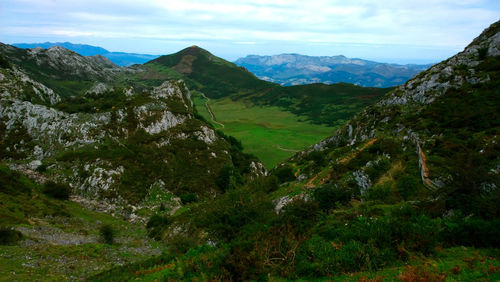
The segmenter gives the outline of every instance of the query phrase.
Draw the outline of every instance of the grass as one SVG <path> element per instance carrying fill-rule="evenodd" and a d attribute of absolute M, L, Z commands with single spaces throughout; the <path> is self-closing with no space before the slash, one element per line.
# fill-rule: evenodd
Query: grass
<path fill-rule="evenodd" d="M 7 246 L 0 246 L 0 280 L 13 281 L 36 280 L 74 280 L 69 278 L 72 277 L 78 280 L 123 263 L 129 263 L 151 257 L 151 251 L 141 251 L 147 249 L 165 249 L 159 242 L 149 242 L 145 228 L 141 225 L 136 225 L 104 213 L 89 211 L 76 203 L 67 201 L 63 203 L 68 215 L 64 217 L 59 216 L 46 218 L 29 218 L 30 224 L 14 225 L 32 230 L 48 228 L 68 234 L 83 235 L 98 238 L 99 226 L 105 225 L 112 226 L 117 232 L 115 236 L 117 244 L 109 245 L 101 243 L 96 240 L 94 242 L 75 245 L 61 245 L 50 243 L 40 239 L 28 237 L 25 241 L 15 245 Z"/>
<path fill-rule="evenodd" d="M 425 257 L 417 256 L 413 257 L 405 264 L 399 266 L 383 268 L 377 271 L 369 271 L 342 275 L 336 278 L 340 281 L 427 281 L 476 281 L 480 280 L 493 281 L 498 281 L 500 278 L 500 262 L 497 249 L 478 249 L 470 247 L 452 247 L 454 248 L 440 249 L 434 257 Z"/>
<path fill-rule="evenodd" d="M 293 155 L 295 151 L 302 150 L 316 143 L 332 134 L 335 128 L 319 125 L 312 124 L 289 112 L 283 110 L 277 107 L 248 105 L 240 101 L 233 101 L 227 98 L 210 101 L 210 106 L 218 121 L 226 126 L 223 128 L 215 123 L 211 122 L 211 118 L 205 106 L 206 99 L 198 95 L 193 95 L 194 102 L 199 113 L 216 128 L 228 135 L 234 136 L 242 142 L 245 152 L 256 155 L 264 164 L 269 169 Z"/>
<path fill-rule="evenodd" d="M 120 218 L 101 212 L 91 211 L 77 203 L 70 201 L 64 201 L 48 197 L 42 193 L 44 185 L 34 183 L 23 175 L 0 164 L 0 229 L 13 229 L 19 231 L 23 234 L 23 238 L 19 241 L 9 245 L 0 245 L 0 281 L 55 280 L 81 280 L 88 276 L 113 267 L 117 264 L 123 264 L 145 259 L 159 253 L 165 248 L 162 244 L 148 240 L 146 230 L 142 224 L 134 224 Z M 115 230 L 115 244 L 111 246 L 98 242 L 99 230 L 103 226 L 108 226 Z"/>

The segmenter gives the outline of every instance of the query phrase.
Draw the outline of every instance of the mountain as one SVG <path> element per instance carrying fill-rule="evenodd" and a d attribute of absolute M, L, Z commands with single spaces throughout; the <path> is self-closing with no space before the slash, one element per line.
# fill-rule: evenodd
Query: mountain
<path fill-rule="evenodd" d="M 150 67 L 156 72 L 175 77 L 184 77 L 189 88 L 203 93 L 211 99 L 220 99 L 229 97 L 233 100 L 238 100 L 261 106 L 265 105 L 281 107 L 296 114 L 307 117 L 312 123 L 335 125 L 335 121 L 351 117 L 358 110 L 374 101 L 391 89 L 365 88 L 349 84 L 335 84 L 331 85 L 319 84 L 314 84 L 306 86 L 300 86 L 284 87 L 277 84 L 264 81 L 259 79 L 245 69 L 215 56 L 203 49 L 196 46 L 192 46 L 172 55 L 162 56 L 145 64 L 145 66 Z M 338 107 L 338 105 L 348 105 L 349 107 Z"/>
<path fill-rule="evenodd" d="M 500 104 L 498 98 L 500 86 L 500 22 L 495 22 L 461 52 L 412 78 L 354 116 L 332 136 L 295 155 L 272 170 L 267 177 L 257 179 L 197 206 L 182 214 L 167 218 L 169 222 L 155 224 L 152 230 L 160 230 L 162 240 L 174 249 L 172 253 L 147 262 L 116 267 L 92 278 L 99 280 L 155 279 L 186 280 L 203 279 L 247 281 L 251 280 L 364 281 L 368 280 L 393 281 L 498 280 L 500 276 L 499 252 L 500 210 L 498 203 L 500 199 Z"/>
<path fill-rule="evenodd" d="M 414 64 L 402 65 L 381 63 L 360 59 L 351 59 L 341 55 L 337 56 L 308 56 L 296 54 L 282 54 L 278 55 L 268 56 L 249 55 L 246 57 L 236 60 L 235 64 L 244 67 L 262 79 L 284 85 L 296 85 L 316 83 L 322 83 L 329 84 L 341 82 L 350 83 L 361 86 L 370 87 L 389 87 L 402 84 L 415 75 L 431 66 L 432 65 L 412 65 Z"/>
<path fill-rule="evenodd" d="M 274 84 L 256 78 L 253 74 L 234 64 L 213 55 L 209 52 L 197 46 L 193 46 L 182 50 L 174 54 L 162 56 L 144 64 L 154 68 L 161 73 L 166 66 L 169 72 L 173 72 L 188 78 L 186 81 L 190 88 L 198 90 L 204 93 L 211 98 L 218 98 L 255 93 L 259 91 L 264 91 L 269 88 L 275 87 Z"/>
<path fill-rule="evenodd" d="M 120 212 L 134 216 L 134 211 L 125 211 L 132 205 L 147 210 L 160 202 L 148 200 L 159 195 L 167 196 L 171 199 L 190 193 L 200 198 L 215 194 L 226 188 L 217 178 L 224 169 L 237 167 L 242 174 L 252 174 L 250 165 L 255 159 L 243 154 L 208 124 L 196 118 L 189 91 L 183 81 L 167 80 L 155 87 L 136 89 L 131 82 L 125 83 L 118 78 L 136 74 L 140 70 L 118 67 L 100 55 L 85 57 L 59 46 L 43 49 L 39 48 L 24 50 L 2 43 L 0 50 L 2 64 L 0 80 L 0 160 L 9 165 L 16 164 L 21 172 L 38 169 L 41 175 L 60 183 L 70 185 L 72 194 L 103 201 Z M 255 170 L 261 165 L 254 162 L 252 166 Z"/>
<path fill-rule="evenodd" d="M 90 56 L 101 55 L 107 58 L 114 63 L 120 66 L 129 66 L 135 64 L 141 64 L 158 57 L 157 55 L 139 54 L 134 53 L 116 52 L 111 52 L 101 47 L 84 44 L 75 44 L 68 42 L 46 42 L 44 43 L 16 43 L 11 45 L 19 48 L 28 49 L 38 48 L 49 49 L 50 47 L 59 46 L 71 50 L 83 56 Z"/>

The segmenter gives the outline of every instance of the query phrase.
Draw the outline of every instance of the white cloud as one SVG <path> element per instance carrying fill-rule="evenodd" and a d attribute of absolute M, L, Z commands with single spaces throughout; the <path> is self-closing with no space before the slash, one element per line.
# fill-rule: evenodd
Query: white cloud
<path fill-rule="evenodd" d="M 259 46 L 271 41 L 276 45 L 282 42 L 284 49 L 292 44 L 304 47 L 303 53 L 307 52 L 310 45 L 325 46 L 332 44 L 390 45 L 411 46 L 425 46 L 429 49 L 446 47 L 454 50 L 467 44 L 487 26 L 498 19 L 500 14 L 500 2 L 485 0 L 388 0 L 382 1 L 362 0 L 352 1 L 330 0 L 275 0 L 221 0 L 216 2 L 205 0 L 151 0 L 147 1 L 117 0 L 99 0 L 78 1 L 56 0 L 3 0 L 0 4 L 1 15 L 0 24 L 0 35 L 27 41 L 31 38 L 45 36 L 50 41 L 50 35 L 100 39 L 110 38 L 126 42 L 131 39 L 156 40 L 176 40 L 194 42 L 218 42 L 224 44 Z M 145 41 L 139 48 L 147 48 L 152 41 Z"/>

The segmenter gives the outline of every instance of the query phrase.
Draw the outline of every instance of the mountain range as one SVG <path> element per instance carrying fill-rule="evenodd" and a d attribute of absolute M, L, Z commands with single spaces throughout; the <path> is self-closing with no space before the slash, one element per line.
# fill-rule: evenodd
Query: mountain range
<path fill-rule="evenodd" d="M 381 63 L 360 59 L 350 59 L 343 56 L 308 56 L 296 54 L 280 54 L 282 55 L 266 56 L 249 55 L 234 61 L 236 65 L 244 67 L 261 79 L 286 86 L 319 83 L 332 84 L 340 82 L 349 83 L 366 87 L 390 87 L 402 84 L 416 74 L 428 68 L 432 64 L 424 65 L 407 64 L 403 65 Z M 111 52 L 101 47 L 84 44 L 75 44 L 68 42 L 44 43 L 16 43 L 12 45 L 19 48 L 30 49 L 39 47 L 45 49 L 55 46 L 60 46 L 78 53 L 83 56 L 101 55 L 120 66 L 129 66 L 133 64 L 143 64 L 160 56 L 154 55 L 118 52 Z"/>
<path fill-rule="evenodd" d="M 284 85 L 296 85 L 316 83 L 320 83 L 331 84 L 341 82 L 350 83 L 361 86 L 370 87 L 389 87 L 399 85 L 404 83 L 410 78 L 431 66 L 431 64 L 425 65 L 419 65 L 411 64 L 403 65 L 382 63 L 360 59 L 352 59 L 341 55 L 337 56 L 308 56 L 297 54 L 281 54 L 279 55 L 267 56 L 249 55 L 235 61 L 236 64 L 244 67 L 262 79 Z"/>
<path fill-rule="evenodd" d="M 76 44 L 68 42 L 47 42 L 43 43 L 15 43 L 11 45 L 25 49 L 30 49 L 39 47 L 45 49 L 56 46 L 60 46 L 65 48 L 76 52 L 83 56 L 87 56 L 102 55 L 110 60 L 114 63 L 120 66 L 129 66 L 133 64 L 142 64 L 156 58 L 160 56 L 156 55 L 140 54 L 135 53 L 115 52 L 111 52 L 101 47 L 94 46 L 85 44 Z"/>

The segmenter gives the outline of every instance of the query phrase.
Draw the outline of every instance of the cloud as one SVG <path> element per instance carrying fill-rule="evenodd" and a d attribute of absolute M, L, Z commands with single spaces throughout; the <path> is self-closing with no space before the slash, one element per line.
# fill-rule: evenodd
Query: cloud
<path fill-rule="evenodd" d="M 269 44 L 279 45 L 284 49 L 294 45 L 298 53 L 308 53 L 311 45 L 324 46 L 323 52 L 327 52 L 327 47 L 343 44 L 410 46 L 455 50 L 466 45 L 486 27 L 498 19 L 500 12 L 500 2 L 485 0 L 387 0 L 383 1 L 361 0 L 352 1 L 330 0 L 274 0 L 220 0 L 215 2 L 206 0 L 149 0 L 145 1 L 119 0 L 99 0 L 78 1 L 56 0 L 3 0 L 0 4 L 0 39 L 29 41 L 29 39 L 43 37 L 51 40 L 50 36 L 67 37 L 80 37 L 82 41 L 108 42 L 113 38 L 115 45 L 139 48 L 138 52 L 148 52 L 148 46 L 161 46 L 157 41 L 186 42 L 192 43 L 218 42 L 218 46 L 228 45 L 267 46 L 269 51 L 274 50 Z M 138 39 L 143 40 L 143 45 L 128 43 Z"/>

